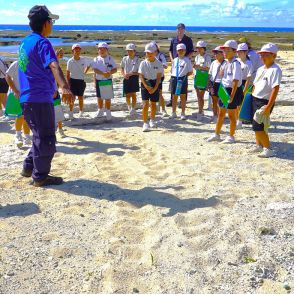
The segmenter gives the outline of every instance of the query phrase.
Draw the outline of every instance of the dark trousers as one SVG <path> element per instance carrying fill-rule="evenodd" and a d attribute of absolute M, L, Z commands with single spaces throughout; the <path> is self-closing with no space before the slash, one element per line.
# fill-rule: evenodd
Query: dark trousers
<path fill-rule="evenodd" d="M 21 104 L 23 111 L 24 117 L 33 134 L 32 146 L 23 164 L 24 169 L 32 171 L 32 178 L 36 181 L 41 181 L 45 179 L 49 173 L 51 168 L 51 162 L 56 151 L 55 121 L 54 105 L 51 103 L 23 103 Z"/>

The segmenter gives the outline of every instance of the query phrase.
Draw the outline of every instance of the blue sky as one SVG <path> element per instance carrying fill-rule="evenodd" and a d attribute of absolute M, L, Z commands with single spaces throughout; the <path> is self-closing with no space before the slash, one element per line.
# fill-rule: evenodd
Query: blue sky
<path fill-rule="evenodd" d="M 256 26 L 261 27 L 294 27 L 294 0 L 205 0 L 199 1 L 195 0 L 191 1 L 187 0 L 164 0 L 160 1 L 144 0 L 139 0 L 117 1 L 111 0 L 97 1 L 83 1 L 65 0 L 59 1 L 54 0 L 45 2 L 51 12 L 60 15 L 60 19 L 56 24 L 81 25 L 173 25 L 182 22 L 189 26 L 231 26 L 252 27 Z M 1 7 L 0 12 L 2 24 L 24 24 L 28 23 L 27 16 L 29 9 L 34 5 L 39 3 L 31 0 L 21 1 L 14 1 L 0 0 Z"/>

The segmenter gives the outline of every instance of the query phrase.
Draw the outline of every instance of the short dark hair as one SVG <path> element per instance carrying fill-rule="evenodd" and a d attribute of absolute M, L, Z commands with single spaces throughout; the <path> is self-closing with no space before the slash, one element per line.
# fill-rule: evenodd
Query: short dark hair
<path fill-rule="evenodd" d="M 48 18 L 46 19 L 30 19 L 30 20 L 29 24 L 33 32 L 41 33 L 43 29 L 44 24 L 48 21 L 50 21 L 50 19 Z"/>

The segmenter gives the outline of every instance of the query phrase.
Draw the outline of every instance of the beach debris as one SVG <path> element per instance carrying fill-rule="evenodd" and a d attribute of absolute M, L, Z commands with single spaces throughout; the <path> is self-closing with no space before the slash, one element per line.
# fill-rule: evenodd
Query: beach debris
<path fill-rule="evenodd" d="M 137 288 L 133 288 L 133 293 L 139 293 L 139 290 Z"/>
<path fill-rule="evenodd" d="M 262 227 L 260 228 L 259 229 L 260 235 L 275 235 L 277 234 L 275 230 L 272 228 Z"/>
<path fill-rule="evenodd" d="M 151 266 L 155 265 L 154 264 L 154 257 L 152 253 L 150 251 L 151 262 Z"/>
<path fill-rule="evenodd" d="M 287 283 L 289 282 L 284 282 L 283 284 L 283 288 L 288 291 L 292 289 L 291 288 L 289 284 Z"/>
<path fill-rule="evenodd" d="M 245 264 L 246 263 L 252 263 L 257 262 L 257 260 L 251 257 L 245 256 L 243 260 Z"/>

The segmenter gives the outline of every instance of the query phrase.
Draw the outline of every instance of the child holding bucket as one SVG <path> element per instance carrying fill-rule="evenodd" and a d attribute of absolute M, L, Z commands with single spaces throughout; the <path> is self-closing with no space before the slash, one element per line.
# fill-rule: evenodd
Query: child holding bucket
<path fill-rule="evenodd" d="M 224 88 L 224 92 L 226 93 L 226 97 L 228 104 L 225 103 L 223 97 L 220 96 L 219 103 L 219 110 L 218 119 L 216 125 L 215 134 L 209 138 L 208 138 L 207 142 L 216 141 L 220 141 L 220 134 L 221 130 L 225 117 L 227 110 L 230 122 L 230 132 L 228 137 L 222 142 L 230 144 L 235 142 L 234 134 L 236 129 L 237 107 L 240 103 L 243 98 L 242 81 L 242 77 L 241 66 L 239 62 L 235 57 L 238 44 L 235 40 L 228 40 L 224 45 L 220 47 L 224 52 L 224 54 L 226 61 L 224 68 L 221 72 L 222 79 L 221 81 L 220 88 Z"/>
<path fill-rule="evenodd" d="M 142 116 L 143 118 L 143 132 L 149 131 L 149 127 L 156 128 L 155 120 L 156 108 L 156 104 L 159 100 L 159 87 L 162 75 L 163 67 L 160 61 L 156 60 L 156 55 L 157 47 L 152 43 L 150 43 L 145 46 L 145 51 L 146 56 L 145 60 L 140 63 L 139 70 L 139 75 L 141 83 L 141 93 L 143 104 Z M 148 115 L 149 105 L 151 105 L 150 123 L 148 125 Z"/>
<path fill-rule="evenodd" d="M 201 40 L 197 42 L 196 47 L 197 53 L 198 53 L 195 58 L 194 68 L 196 69 L 195 82 L 194 86 L 195 88 L 198 101 L 198 109 L 197 120 L 201 121 L 203 117 L 204 113 L 203 111 L 204 105 L 204 98 L 205 90 L 207 85 L 198 85 L 197 79 L 197 75 L 198 75 L 204 72 L 204 74 L 207 73 L 207 82 L 208 80 L 208 73 L 211 63 L 211 59 L 209 55 L 206 51 L 207 44 L 205 41 Z"/>
<path fill-rule="evenodd" d="M 186 98 L 188 86 L 188 76 L 193 75 L 193 67 L 191 62 L 189 58 L 185 56 L 186 52 L 186 44 L 181 43 L 176 46 L 178 57 L 175 58 L 172 63 L 171 76 L 171 91 L 173 96 L 172 107 L 173 112 L 170 118 L 177 118 L 176 110 L 178 97 L 180 96 L 181 102 L 182 113 L 181 114 L 181 121 L 186 119 L 185 111 L 186 103 Z"/>
<path fill-rule="evenodd" d="M 252 102 L 253 114 L 256 114 L 256 112 L 259 112 L 268 119 L 273 109 L 279 90 L 281 82 L 282 76 L 282 72 L 279 66 L 275 62 L 278 50 L 278 48 L 274 43 L 269 43 L 264 45 L 258 53 L 261 57 L 261 59 L 264 65 L 258 69 L 253 84 L 252 98 Z M 264 123 L 256 121 L 254 118 L 252 126 L 256 137 L 256 148 L 252 151 L 260 152 L 259 157 L 267 158 L 274 156 L 273 152 L 270 148 L 270 143 L 268 134 L 265 128 Z"/>
<path fill-rule="evenodd" d="M 86 69 L 85 74 L 91 66 L 94 72 L 94 82 L 96 86 L 96 91 L 98 106 L 98 111 L 95 116 L 96 118 L 103 117 L 104 113 L 104 104 L 105 106 L 105 110 L 106 118 L 109 122 L 112 118 L 111 113 L 110 107 L 111 109 L 111 99 L 114 98 L 112 79 L 112 75 L 117 72 L 117 66 L 113 58 L 109 55 L 108 44 L 105 42 L 100 42 L 97 47 L 98 47 L 98 55 Z"/>
<path fill-rule="evenodd" d="M 242 43 L 238 45 L 237 49 L 237 53 L 238 57 L 237 60 L 240 62 L 241 66 L 242 74 L 242 78 L 243 96 L 245 97 L 246 93 L 250 90 L 250 85 L 252 85 L 251 78 L 252 78 L 253 70 L 253 66 L 247 54 L 248 54 L 248 46 L 246 43 Z M 242 99 L 239 103 L 237 110 L 237 118 L 239 118 L 240 108 L 242 104 Z M 238 119 L 237 124 L 237 128 L 242 128 L 242 121 Z"/>
<path fill-rule="evenodd" d="M 15 139 L 15 143 L 18 148 L 21 148 L 25 143 L 25 145 L 30 146 L 32 143 L 30 135 L 30 129 L 25 120 L 23 115 L 20 116 L 15 119 L 15 128 L 16 132 Z M 7 70 L 6 73 L 6 80 L 9 86 L 13 92 L 15 97 L 19 100 L 20 94 L 20 90 L 19 92 L 20 86 L 19 87 L 18 68 L 18 61 L 14 61 Z M 24 138 L 22 136 L 22 130 L 23 128 Z"/>
<path fill-rule="evenodd" d="M 136 104 L 137 98 L 136 94 L 139 90 L 139 79 L 138 75 L 139 63 L 140 63 L 139 58 L 136 54 L 136 48 L 135 44 L 131 43 L 126 46 L 126 50 L 128 55 L 123 58 L 121 62 L 121 72 L 124 78 L 123 81 L 123 91 L 126 96 L 126 102 L 131 116 L 136 116 Z"/>

